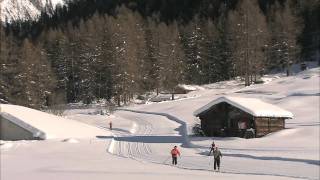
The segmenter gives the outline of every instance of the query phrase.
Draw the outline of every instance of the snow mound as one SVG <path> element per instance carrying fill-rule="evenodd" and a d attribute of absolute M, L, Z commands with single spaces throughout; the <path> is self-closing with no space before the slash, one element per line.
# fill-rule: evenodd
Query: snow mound
<path fill-rule="evenodd" d="M 196 85 L 192 85 L 180 84 L 182 85 L 178 85 L 181 87 L 185 89 L 185 90 L 194 91 L 199 90 L 203 90 L 204 88 L 200 86 Z"/>
<path fill-rule="evenodd" d="M 4 145 L 6 142 L 2 140 L 0 140 L 0 145 Z"/>
<path fill-rule="evenodd" d="M 295 135 L 299 135 L 299 132 L 302 130 L 298 129 L 284 129 L 284 130 L 272 133 L 269 134 L 264 137 L 268 137 L 277 138 L 284 137 L 293 137 Z"/>
<path fill-rule="evenodd" d="M 29 108 L 21 106 L 4 104 L 0 104 L 1 114 L 3 116 L 10 121 L 27 130 L 33 133 L 34 137 L 38 137 L 42 139 L 67 138 L 92 138 L 97 136 L 101 136 L 110 135 L 110 132 L 105 130 L 76 121 L 60 117 L 50 114 Z"/>
<path fill-rule="evenodd" d="M 116 116 L 112 114 L 112 115 L 109 116 L 109 118 L 116 118 Z"/>
<path fill-rule="evenodd" d="M 79 143 L 79 140 L 72 138 L 68 138 L 63 140 L 62 141 L 62 142 L 73 143 Z"/>
<path fill-rule="evenodd" d="M 1 142 L 0 145 L 0 149 L 3 149 L 1 150 L 5 149 L 9 149 L 13 147 L 13 143 L 7 142 Z"/>

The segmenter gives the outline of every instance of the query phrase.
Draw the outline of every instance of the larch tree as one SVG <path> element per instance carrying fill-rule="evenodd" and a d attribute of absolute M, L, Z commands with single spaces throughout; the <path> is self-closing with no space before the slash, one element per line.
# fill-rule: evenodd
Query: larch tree
<path fill-rule="evenodd" d="M 208 54 L 207 49 L 205 45 L 207 40 L 208 40 L 203 31 L 204 31 L 203 27 L 204 23 L 202 19 L 200 19 L 199 15 L 196 15 L 188 24 L 181 28 L 182 34 L 182 38 L 185 51 L 186 60 L 185 61 L 187 66 L 186 79 L 187 79 L 189 83 L 203 84 L 204 83 L 204 79 L 206 75 L 204 71 L 207 62 L 207 58 Z"/>
<path fill-rule="evenodd" d="M 233 50 L 232 54 L 232 58 L 235 63 L 236 76 L 243 76 L 245 80 L 245 85 L 247 86 L 251 84 L 253 80 L 252 77 L 257 75 L 263 70 L 264 66 L 263 62 L 265 61 L 264 56 L 264 48 L 267 43 L 269 33 L 268 32 L 266 24 L 266 20 L 258 5 L 257 1 L 251 1 L 241 0 L 238 4 L 235 10 L 229 12 L 228 17 L 228 22 L 227 30 L 229 37 L 229 45 Z"/>
<path fill-rule="evenodd" d="M 160 40 L 159 45 L 161 69 L 160 71 L 161 77 L 162 86 L 165 90 L 170 92 L 172 95 L 172 101 L 174 98 L 175 89 L 179 83 L 183 80 L 184 68 L 184 62 L 185 56 L 181 42 L 181 36 L 179 31 L 177 22 L 174 22 L 168 25 L 162 23 L 158 25 L 159 33 Z"/>
<path fill-rule="evenodd" d="M 286 69 L 287 76 L 291 75 L 290 68 L 291 64 L 299 61 L 299 56 L 301 48 L 298 44 L 298 36 L 301 32 L 303 27 L 302 23 L 302 19 L 297 16 L 298 11 L 297 6 L 294 6 L 294 1 L 287 1 L 283 4 L 276 2 L 271 8 L 271 14 L 270 27 L 272 34 L 272 40 L 270 50 L 273 57 L 272 59 L 277 61 L 273 62 L 278 66 L 280 65 L 282 69 Z"/>
<path fill-rule="evenodd" d="M 145 26 L 145 34 L 146 52 L 147 52 L 146 56 L 146 61 L 144 64 L 142 78 L 142 82 L 143 86 L 146 91 L 150 91 L 154 89 L 156 90 L 157 95 L 159 94 L 159 90 L 161 85 L 160 68 L 160 53 L 159 48 L 160 38 L 159 36 L 160 32 L 159 32 L 157 23 L 159 22 L 159 18 L 157 15 L 153 15 L 152 19 L 150 17 L 146 19 Z"/>

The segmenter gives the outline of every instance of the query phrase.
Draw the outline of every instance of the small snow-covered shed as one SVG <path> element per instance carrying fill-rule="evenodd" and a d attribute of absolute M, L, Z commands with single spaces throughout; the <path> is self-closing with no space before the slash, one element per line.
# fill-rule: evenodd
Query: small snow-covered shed
<path fill-rule="evenodd" d="M 254 98 L 248 98 L 232 97 L 220 97 L 212 101 L 206 105 L 200 108 L 194 112 L 194 116 L 198 117 L 201 121 L 201 128 L 207 136 L 228 136 L 243 137 L 247 138 L 252 137 L 260 137 L 272 132 L 274 132 L 285 128 L 285 119 L 293 118 L 293 114 L 281 108 Z"/>
<path fill-rule="evenodd" d="M 98 136 L 109 136 L 110 132 L 101 129 L 87 124 L 46 113 L 41 111 L 21 106 L 16 105 L 4 104 L 0 104 L 0 140 L 28 140 L 55 139 L 80 138 L 95 138 Z"/>
<path fill-rule="evenodd" d="M 0 139 L 3 140 L 36 140 L 43 139 L 43 133 L 42 133 L 37 129 L 12 116 L 9 114 L 4 113 L 0 113 Z"/>

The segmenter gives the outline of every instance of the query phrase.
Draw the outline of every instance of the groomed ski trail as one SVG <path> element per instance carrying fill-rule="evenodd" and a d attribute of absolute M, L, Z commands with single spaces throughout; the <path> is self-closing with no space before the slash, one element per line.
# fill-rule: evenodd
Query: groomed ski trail
<path fill-rule="evenodd" d="M 204 155 L 206 150 L 197 148 L 190 148 L 191 146 L 187 139 L 186 124 L 182 121 L 175 117 L 165 113 L 157 113 L 123 109 L 116 112 L 116 116 L 132 122 L 130 132 L 120 132 L 118 131 L 114 133 L 114 138 L 109 148 L 109 152 L 115 155 L 123 157 L 130 158 L 143 162 L 150 162 L 160 164 L 171 165 L 171 160 L 169 152 L 174 145 L 179 145 L 182 150 L 182 158 L 178 160 L 177 168 L 192 170 L 209 171 L 213 171 L 213 163 L 209 156 Z M 261 175 L 279 177 L 286 177 L 296 179 L 313 179 L 312 177 L 300 176 L 298 172 L 293 174 L 280 171 L 278 172 L 265 172 L 261 168 L 253 171 L 249 171 L 235 165 L 228 156 L 228 153 L 232 153 L 231 151 L 226 153 L 222 164 L 222 170 L 218 173 L 236 174 Z M 279 165 L 282 161 L 271 162 L 271 164 Z M 295 166 L 296 162 L 291 165 Z"/>
<path fill-rule="evenodd" d="M 180 145 L 182 142 L 182 137 L 177 130 L 180 126 L 178 123 L 169 121 L 163 116 L 146 114 L 139 114 L 131 112 L 121 111 L 117 111 L 116 116 L 120 119 L 130 121 L 132 122 L 131 128 L 127 131 L 113 131 L 114 137 L 108 149 L 109 153 L 119 156 L 129 158 L 144 162 L 163 163 L 164 159 L 168 159 L 169 153 L 168 153 L 172 145 Z M 162 152 L 156 149 L 164 149 L 163 147 L 159 148 L 159 146 L 166 146 L 168 150 Z"/>

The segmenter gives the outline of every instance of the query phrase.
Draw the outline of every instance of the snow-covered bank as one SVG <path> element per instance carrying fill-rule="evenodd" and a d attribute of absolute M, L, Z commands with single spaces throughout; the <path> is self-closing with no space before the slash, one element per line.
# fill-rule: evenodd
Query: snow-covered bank
<path fill-rule="evenodd" d="M 33 133 L 34 136 L 42 139 L 65 138 L 94 138 L 97 136 L 111 135 L 108 131 L 102 130 L 96 127 L 90 126 L 86 124 L 75 121 L 70 119 L 66 119 L 61 117 L 50 114 L 36 110 L 20 106 L 4 104 L 0 104 L 1 114 L 3 116 L 17 125 L 26 129 Z"/>

